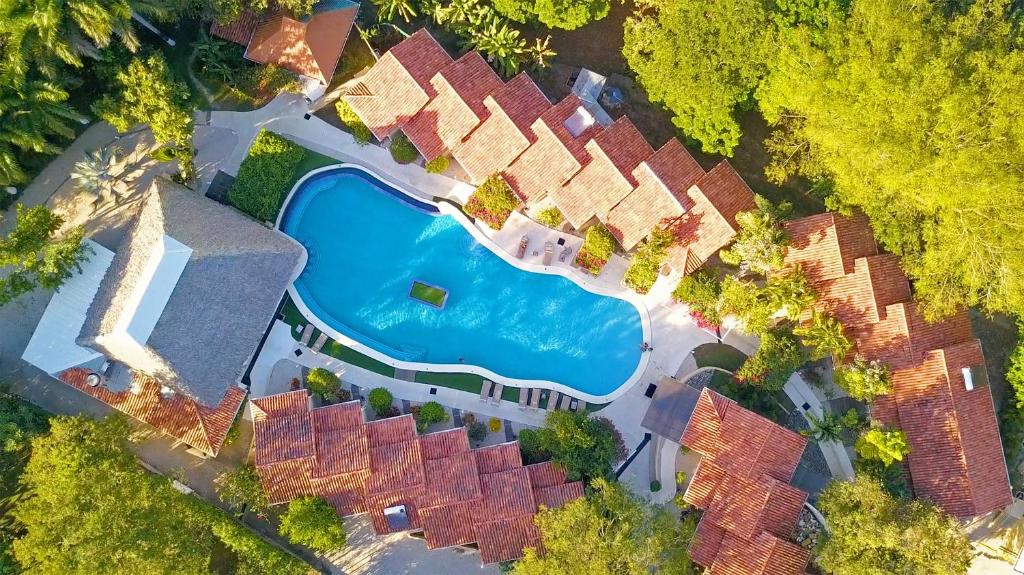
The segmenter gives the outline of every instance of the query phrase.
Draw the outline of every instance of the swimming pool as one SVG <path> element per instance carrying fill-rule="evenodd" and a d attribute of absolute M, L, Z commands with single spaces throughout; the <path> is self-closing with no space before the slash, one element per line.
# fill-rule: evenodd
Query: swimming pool
<path fill-rule="evenodd" d="M 613 393 L 639 371 L 644 327 L 638 307 L 629 301 L 588 291 L 562 275 L 526 271 L 506 261 L 477 240 L 455 216 L 442 213 L 437 204 L 416 199 L 356 167 L 344 166 L 320 170 L 300 182 L 291 196 L 279 222 L 280 229 L 306 247 L 308 262 L 291 291 L 314 316 L 334 331 L 367 348 L 371 355 L 395 365 L 426 371 L 468 371 L 505 380 L 561 383 L 592 402 Z M 431 305 L 411 295 L 414 282 L 444 291 L 444 306 Z"/>

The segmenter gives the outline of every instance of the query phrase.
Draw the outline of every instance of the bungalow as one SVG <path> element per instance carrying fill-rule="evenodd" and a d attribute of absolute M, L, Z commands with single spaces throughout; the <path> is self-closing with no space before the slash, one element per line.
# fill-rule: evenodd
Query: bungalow
<path fill-rule="evenodd" d="M 808 441 L 801 436 L 739 406 L 733 401 L 705 388 L 702 392 L 679 442 L 701 455 L 701 460 L 683 496 L 684 500 L 704 511 L 689 549 L 690 558 L 706 568 L 709 575 L 741 574 L 748 575 L 796 575 L 804 573 L 810 557 L 809 551 L 791 541 L 808 493 L 789 485 Z"/>
<path fill-rule="evenodd" d="M 972 333 L 969 316 L 964 310 L 937 322 L 927 322 L 912 301 L 909 281 L 893 255 L 879 254 L 866 219 L 859 215 L 849 218 L 833 214 L 821 214 L 787 222 L 786 229 L 792 242 L 786 253 L 787 266 L 800 266 L 819 295 L 818 307 L 841 320 L 859 355 L 886 363 L 893 373 L 893 392 L 876 399 L 871 406 L 872 417 L 884 424 L 902 429 L 907 435 L 911 450 L 906 463 L 916 496 L 929 499 L 957 518 L 973 518 L 1002 508 L 1013 502 L 981 346 Z"/>
<path fill-rule="evenodd" d="M 555 508 L 584 495 L 581 482 L 566 483 L 565 474 L 550 463 L 523 466 L 517 441 L 473 450 L 464 427 L 417 436 L 412 415 L 364 422 L 362 405 L 355 401 L 312 409 L 306 390 L 253 399 L 255 465 L 271 504 L 281 504 L 301 496 L 319 496 L 330 502 L 342 516 L 368 513 L 377 534 L 421 531 L 429 549 L 477 544 L 483 565 L 522 558 L 524 548 L 542 544 L 533 518 L 541 507 Z"/>
<path fill-rule="evenodd" d="M 228 208 L 167 180 L 157 180 L 142 198 L 141 207 L 114 252 L 93 241 L 87 242 L 93 253 L 80 274 L 73 276 L 51 299 L 23 355 L 23 359 L 82 392 L 151 425 L 208 456 L 216 456 L 246 394 L 239 382 L 301 260 L 302 250 L 296 243 Z"/>
<path fill-rule="evenodd" d="M 358 3 L 348 0 L 321 0 L 313 6 L 312 12 L 307 18 L 297 19 L 280 10 L 271 10 L 261 15 L 246 9 L 233 23 L 225 24 L 213 23 L 210 32 L 215 36 L 246 46 L 244 58 L 262 64 L 274 64 L 295 73 L 303 80 L 304 92 L 312 99 L 319 97 L 330 83 L 347 40 L 358 10 Z"/>
<path fill-rule="evenodd" d="M 453 62 L 450 56 L 425 29 L 421 29 L 386 52 L 369 71 L 347 90 L 343 98 L 378 140 L 383 140 L 397 130 L 404 127 L 437 93 L 432 82 L 436 74 Z"/>

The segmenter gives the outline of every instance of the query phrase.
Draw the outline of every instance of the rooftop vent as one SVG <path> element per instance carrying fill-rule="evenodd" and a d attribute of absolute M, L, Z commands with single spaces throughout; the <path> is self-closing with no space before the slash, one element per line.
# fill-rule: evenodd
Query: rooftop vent
<path fill-rule="evenodd" d="M 163 399 L 170 399 L 176 394 L 173 388 L 166 386 L 161 386 L 160 390 L 160 394 Z"/>
<path fill-rule="evenodd" d="M 579 106 L 570 117 L 565 120 L 564 126 L 574 139 L 581 136 L 586 130 L 595 125 L 596 121 L 595 117 L 583 106 Z"/>
<path fill-rule="evenodd" d="M 98 387 L 102 382 L 102 376 L 97 373 L 90 373 L 86 378 L 86 384 L 90 387 Z"/>
<path fill-rule="evenodd" d="M 392 532 L 403 531 L 410 529 L 411 525 L 405 505 L 397 505 L 384 509 L 384 516 L 388 524 L 389 528 Z"/>
<path fill-rule="evenodd" d="M 964 381 L 965 390 L 970 391 L 979 387 L 984 387 L 988 385 L 987 373 L 983 365 L 975 365 L 977 366 L 964 367 L 960 370 Z"/>

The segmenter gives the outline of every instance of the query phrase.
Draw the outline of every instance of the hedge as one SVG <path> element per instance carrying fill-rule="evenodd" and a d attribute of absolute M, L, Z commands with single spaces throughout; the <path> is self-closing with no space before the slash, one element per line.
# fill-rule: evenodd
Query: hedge
<path fill-rule="evenodd" d="M 228 194 L 228 198 L 231 204 L 242 211 L 262 221 L 271 221 L 275 219 L 293 178 L 296 167 L 303 161 L 306 153 L 304 148 L 282 137 L 262 129 L 254 141 L 247 156 L 240 166 L 237 177 Z"/>
<path fill-rule="evenodd" d="M 418 151 L 408 138 L 403 133 L 399 133 L 392 137 L 389 147 L 390 152 L 393 158 L 397 163 L 404 164 L 415 162 L 419 155 Z"/>
<path fill-rule="evenodd" d="M 336 111 L 339 119 L 349 133 L 351 133 L 356 142 L 361 145 L 368 144 L 372 139 L 372 133 L 362 121 L 347 102 L 343 99 L 338 99 L 335 105 Z"/>
<path fill-rule="evenodd" d="M 213 524 L 212 531 L 221 542 L 238 557 L 237 573 L 273 573 L 277 575 L 305 575 L 311 572 L 309 565 L 297 559 L 269 544 L 252 532 L 233 521 L 228 519 L 222 519 Z"/>

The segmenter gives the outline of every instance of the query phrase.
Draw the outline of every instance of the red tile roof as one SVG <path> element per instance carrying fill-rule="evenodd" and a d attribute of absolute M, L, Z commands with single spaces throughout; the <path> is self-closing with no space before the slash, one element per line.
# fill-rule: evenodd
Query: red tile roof
<path fill-rule="evenodd" d="M 244 46 L 248 44 L 254 32 L 260 21 L 260 16 L 251 10 L 243 9 L 236 20 L 227 24 L 222 24 L 215 22 L 211 25 L 210 33 L 215 36 Z"/>
<path fill-rule="evenodd" d="M 503 86 L 494 91 L 483 100 L 489 113 L 484 121 L 462 142 L 452 149 L 452 155 L 468 174 L 472 182 L 479 183 L 491 175 L 499 172 L 507 167 L 535 141 L 536 137 L 530 126 L 552 105 L 526 73 L 520 73 Z"/>
<path fill-rule="evenodd" d="M 830 213 L 823 213 L 786 222 L 784 227 L 791 241 L 786 253 L 786 264 L 790 266 L 799 265 L 812 284 L 824 280 L 835 279 L 854 272 L 854 261 L 859 258 L 878 254 L 877 249 L 868 221 L 861 215 L 846 217 Z"/>
<path fill-rule="evenodd" d="M 272 505 L 305 495 L 325 497 L 341 515 L 368 513 L 376 531 L 382 535 L 396 530 L 422 530 L 430 549 L 478 542 L 483 563 L 521 558 L 524 546 L 539 545 L 539 534 L 532 520 L 540 505 L 555 508 L 584 495 L 581 482 L 565 483 L 565 474 L 550 462 L 524 467 L 516 441 L 471 451 L 465 427 L 417 436 L 411 415 L 364 423 L 361 404 L 353 402 L 311 409 L 305 390 L 253 400 L 257 470 Z M 392 526 L 384 515 L 385 508 L 404 505 L 410 527 Z"/>
<path fill-rule="evenodd" d="M 809 559 L 809 552 L 784 540 L 791 537 L 807 496 L 805 492 L 788 485 L 806 445 L 806 439 L 741 407 L 716 393 L 704 388 L 681 440 L 683 444 L 703 456 L 683 497 L 687 502 L 705 510 L 689 550 L 692 560 L 708 568 L 708 572 L 735 575 L 797 575 L 802 573 Z"/>
<path fill-rule="evenodd" d="M 488 109 L 484 104 L 484 99 L 503 85 L 500 79 L 478 52 L 470 52 L 443 69 L 430 81 L 436 95 L 401 129 L 428 162 L 447 153 L 463 141 L 488 115 Z"/>
<path fill-rule="evenodd" d="M 421 29 L 391 49 L 354 85 L 347 90 L 344 98 L 376 137 L 381 140 L 403 126 L 428 103 L 435 93 L 430 81 L 440 70 L 452 63 L 452 59 L 425 29 Z"/>
<path fill-rule="evenodd" d="M 704 175 L 704 171 L 678 140 L 673 138 L 650 157 L 643 161 L 632 173 L 637 183 L 635 189 L 609 211 L 605 223 L 624 249 L 631 250 L 656 227 L 666 228 L 694 204 L 686 191 Z"/>
<path fill-rule="evenodd" d="M 66 384 L 94 398 L 179 440 L 196 449 L 214 457 L 218 454 L 233 421 L 246 396 L 246 390 L 237 386 L 230 386 L 217 406 L 210 408 L 179 393 L 166 397 L 161 394 L 161 386 L 156 380 L 138 372 L 133 372 L 133 391 L 114 392 L 102 386 L 92 387 L 86 384 L 86 379 L 91 372 L 83 368 L 71 368 L 61 373 L 58 378 Z"/>
<path fill-rule="evenodd" d="M 637 183 L 633 173 L 642 161 L 654 154 L 654 150 L 629 119 L 623 116 L 586 143 L 586 149 L 592 160 L 567 182 L 553 191 L 553 200 L 566 219 L 573 227 L 580 229 L 593 217 L 605 218 L 610 210 L 631 192 Z"/>
<path fill-rule="evenodd" d="M 575 137 L 567 130 L 565 123 L 585 109 L 581 100 L 574 95 L 570 95 L 545 111 L 531 127 L 536 141 L 506 169 L 501 173 L 518 197 L 528 202 L 539 200 L 549 191 L 563 184 L 591 160 L 585 144 L 604 128 L 595 122 Z"/>
<path fill-rule="evenodd" d="M 754 209 L 755 205 L 752 191 L 727 161 L 722 161 L 689 188 L 688 195 L 694 205 L 669 227 L 675 238 L 675 244 L 669 249 L 668 262 L 672 267 L 684 274 L 692 273 L 709 258 L 732 241 L 737 229 L 736 214 Z"/>

